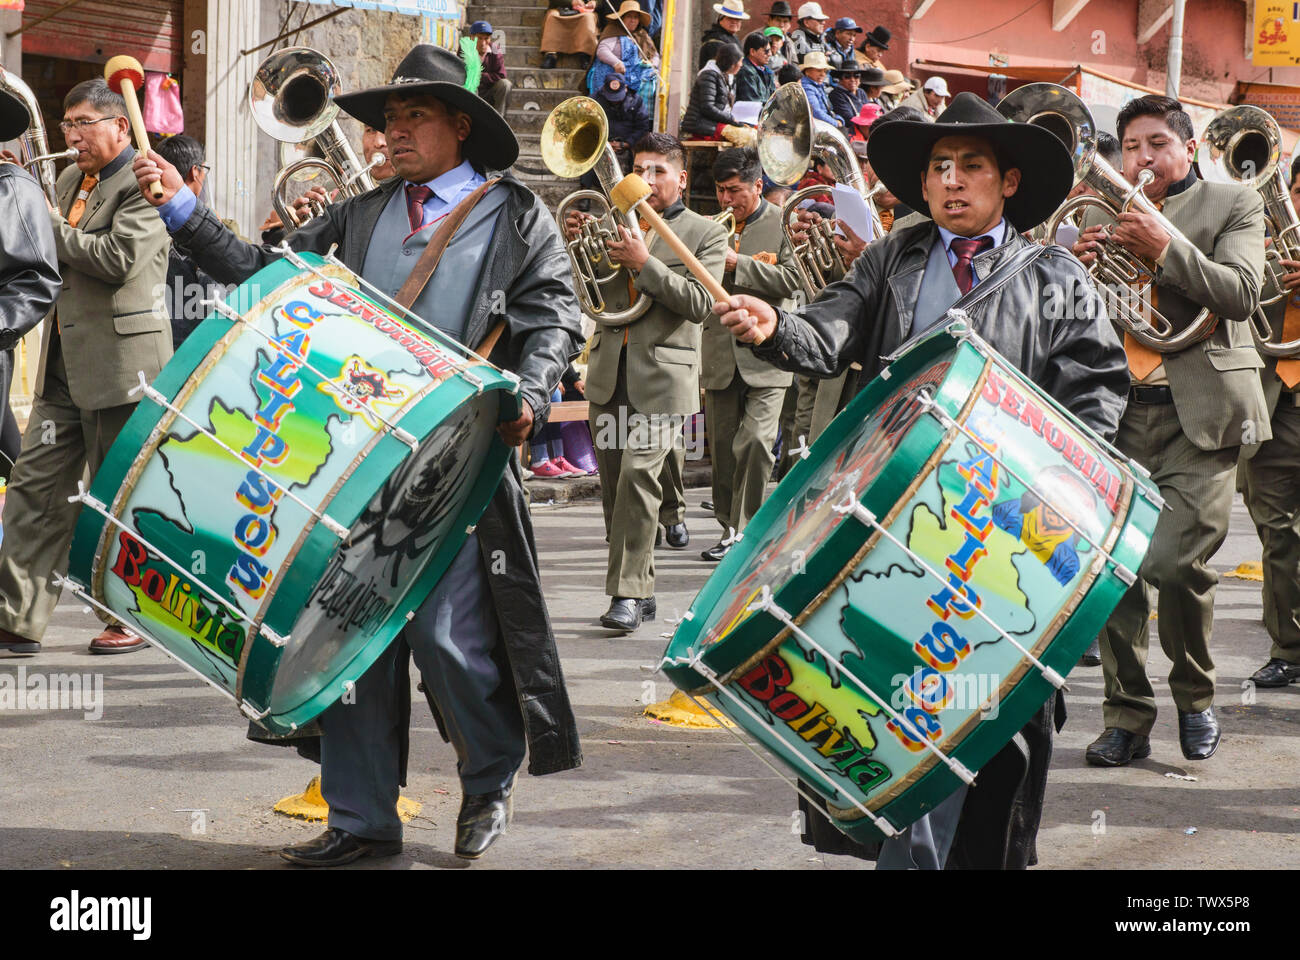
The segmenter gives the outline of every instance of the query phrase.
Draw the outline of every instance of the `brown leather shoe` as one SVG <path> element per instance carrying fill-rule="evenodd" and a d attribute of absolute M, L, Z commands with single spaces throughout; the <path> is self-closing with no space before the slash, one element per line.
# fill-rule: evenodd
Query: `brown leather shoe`
<path fill-rule="evenodd" d="M 131 652 L 147 647 L 147 642 L 142 638 L 128 632 L 120 626 L 107 626 L 104 631 L 93 639 L 89 646 L 89 652 L 93 654 L 118 654 Z"/>
<path fill-rule="evenodd" d="M 41 646 L 40 641 L 33 641 L 4 629 L 0 627 L 0 650 L 7 650 L 15 654 L 33 655 L 40 652 Z"/>

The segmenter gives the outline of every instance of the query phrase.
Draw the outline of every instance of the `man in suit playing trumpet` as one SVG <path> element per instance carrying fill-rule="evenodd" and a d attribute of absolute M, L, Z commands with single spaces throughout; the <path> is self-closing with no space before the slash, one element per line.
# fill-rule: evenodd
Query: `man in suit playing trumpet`
<path fill-rule="evenodd" d="M 1157 624 L 1161 646 L 1174 663 L 1169 680 L 1179 719 L 1180 746 L 1186 759 L 1206 759 L 1216 751 L 1221 734 L 1213 709 L 1215 671 L 1208 647 L 1218 575 L 1208 564 L 1227 536 L 1238 455 L 1250 456 L 1272 434 L 1258 371 L 1261 365 L 1245 322 L 1258 304 L 1264 256 L 1263 203 L 1250 187 L 1200 181 L 1192 167 L 1196 146 L 1190 117 L 1174 99 L 1152 94 L 1126 103 L 1117 120 L 1125 178 L 1135 184 L 1143 170 L 1155 175 L 1144 192 L 1181 235 L 1171 235 L 1152 214 L 1134 211 L 1121 214 L 1111 236 L 1116 243 L 1155 266 L 1154 306 L 1179 330 L 1204 306 L 1219 318 L 1209 337 L 1176 352 L 1156 353 L 1125 332 L 1131 382 L 1128 405 L 1114 443 L 1148 470 L 1167 502 L 1137 579 L 1113 613 L 1100 639 L 1105 684 L 1104 733 L 1086 749 L 1088 764 L 1115 767 L 1150 754 L 1149 736 L 1156 718 L 1154 693 L 1146 672 L 1149 606 L 1144 580 L 1159 591 Z M 1105 226 L 1088 226 L 1073 249 L 1085 264 L 1094 261 Z"/>
<path fill-rule="evenodd" d="M 714 513 L 724 535 L 717 544 L 701 553 L 704 560 L 719 562 L 762 503 L 775 458 L 773 452 L 783 402 L 793 376 L 757 359 L 724 328 L 715 314 L 704 322 L 701 383 L 706 392 L 705 412 L 713 467 L 712 486 Z M 719 205 L 732 208 L 736 227 L 725 261 L 723 287 L 730 293 L 751 294 L 785 309 L 793 309 L 793 297 L 800 285 L 789 241 L 783 232 L 782 209 L 762 198 L 762 168 L 754 148 L 733 148 L 722 153 L 714 163 L 713 173 Z"/>
<path fill-rule="evenodd" d="M 609 548 L 606 590 L 612 601 L 599 623 L 609 628 L 629 632 L 656 615 L 653 547 L 662 496 L 661 476 L 672 447 L 681 441 L 683 420 L 699 410 L 700 325 L 711 309 L 711 296 L 656 234 L 646 242 L 620 227 L 622 239 L 608 243 L 609 260 L 633 273 L 635 289 L 653 298 L 654 305 L 636 321 L 614 325 L 598 325 L 591 339 L 586 392 L 599 471 Z M 642 177 L 652 190 L 648 202 L 715 278 L 722 279 L 727 235 L 720 224 L 686 209 L 681 199 L 686 182 L 684 149 L 674 136 L 651 132 L 635 146 L 633 172 Z M 572 237 L 586 214 L 570 213 L 564 226 Z M 611 294 L 611 310 L 626 307 L 616 290 Z"/>

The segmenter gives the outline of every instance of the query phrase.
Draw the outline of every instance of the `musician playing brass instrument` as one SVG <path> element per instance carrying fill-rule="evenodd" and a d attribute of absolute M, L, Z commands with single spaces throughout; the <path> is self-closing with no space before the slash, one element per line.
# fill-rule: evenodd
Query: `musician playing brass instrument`
<path fill-rule="evenodd" d="M 1246 321 L 1258 305 L 1264 256 L 1263 203 L 1250 187 L 1199 180 L 1191 164 L 1196 148 L 1191 119 L 1176 100 L 1151 94 L 1126 103 L 1116 120 L 1126 179 L 1135 185 L 1144 171 L 1154 175 L 1144 193 L 1181 235 L 1171 235 L 1152 212 L 1121 213 L 1111 238 L 1116 244 L 1155 265 L 1154 309 L 1170 319 L 1176 337 L 1190 317 L 1208 307 L 1219 319 L 1209 337 L 1175 352 L 1156 352 L 1125 332 L 1131 384 L 1115 445 L 1149 470 L 1166 501 L 1139 576 L 1111 616 L 1100 640 L 1105 683 L 1104 732 L 1085 751 L 1088 764 L 1116 767 L 1150 754 L 1149 736 L 1156 718 L 1154 692 L 1146 671 L 1149 605 L 1143 580 L 1159 590 L 1157 627 L 1163 649 L 1174 663 L 1168 680 L 1178 712 L 1180 745 L 1186 759 L 1206 759 L 1216 751 L 1221 733 L 1213 709 L 1215 670 L 1208 648 L 1218 574 L 1208 565 L 1227 535 L 1238 456 L 1249 456 L 1272 434 L 1258 371 L 1261 365 Z M 1106 227 L 1088 224 L 1073 249 L 1083 262 L 1092 264 Z"/>
<path fill-rule="evenodd" d="M 1272 438 L 1261 445 L 1258 453 L 1243 464 L 1245 501 L 1263 545 L 1263 612 L 1265 625 L 1272 642 L 1268 662 L 1249 678 L 1258 687 L 1284 687 L 1300 678 L 1300 389 L 1300 355 L 1277 358 L 1265 355 L 1260 377 L 1271 414 Z M 1300 261 L 1283 258 L 1285 297 L 1263 308 L 1267 322 L 1287 342 L 1300 337 Z M 1300 205 L 1300 158 L 1291 166 L 1290 200 Z"/>
<path fill-rule="evenodd" d="M 1020 232 L 1042 222 L 1073 186 L 1072 160 L 1060 140 L 1041 126 L 1008 122 L 978 96 L 961 92 L 937 121 L 896 121 L 873 133 L 868 147 L 872 168 L 900 202 L 933 218 L 908 227 L 896 225 L 885 238 L 868 246 L 843 279 L 829 284 L 814 302 L 796 311 L 779 311 L 751 296 L 734 296 L 712 308 L 743 343 L 766 337 L 754 355 L 784 369 L 827 378 L 858 361 L 867 379 L 879 373 L 888 357 L 912 337 L 942 323 L 949 308 L 962 299 L 975 332 L 1076 416 L 1105 437 L 1113 436 L 1122 413 L 1127 382 L 1123 351 L 1101 301 L 1078 262 L 1062 249 L 1032 245 Z M 1036 862 L 1035 839 L 1045 787 L 1057 698 L 1053 697 L 982 770 L 975 788 L 961 788 L 906 831 L 883 842 L 878 857 L 879 868 L 1021 868 Z M 824 851 L 870 857 L 871 851 L 837 833 L 818 811 L 808 809 L 808 840 Z M 1077 290 L 1081 311 L 1066 319 L 1047 309 L 1052 288 Z"/>

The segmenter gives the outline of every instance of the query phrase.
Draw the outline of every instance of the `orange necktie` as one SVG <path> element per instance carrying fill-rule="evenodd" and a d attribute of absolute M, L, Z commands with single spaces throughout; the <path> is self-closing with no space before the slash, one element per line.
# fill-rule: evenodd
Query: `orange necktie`
<path fill-rule="evenodd" d="M 83 179 L 78 193 L 67 216 L 68 225 L 74 228 L 78 226 L 86 210 L 88 196 L 92 192 L 98 181 L 97 177 L 92 175 L 86 175 Z"/>
<path fill-rule="evenodd" d="M 1162 354 L 1147 347 L 1134 338 L 1130 332 L 1124 331 L 1124 346 L 1132 376 L 1137 380 L 1143 380 L 1162 363 Z M 1148 286 L 1146 298 L 1153 312 L 1157 309 L 1158 296 L 1155 284 Z M 1155 203 L 1157 210 L 1163 209 L 1163 200 Z"/>
<path fill-rule="evenodd" d="M 1281 340 L 1293 340 L 1300 336 L 1300 292 L 1286 301 Z M 1300 383 L 1300 359 L 1288 358 L 1279 358 L 1276 363 L 1276 374 L 1289 389 L 1294 389 L 1297 383 Z"/>

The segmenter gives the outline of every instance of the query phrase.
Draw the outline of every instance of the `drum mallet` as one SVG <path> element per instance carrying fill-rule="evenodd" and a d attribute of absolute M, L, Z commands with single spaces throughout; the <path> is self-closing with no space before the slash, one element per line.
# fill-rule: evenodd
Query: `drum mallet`
<path fill-rule="evenodd" d="M 610 192 L 610 200 L 624 215 L 639 215 L 664 240 L 692 274 L 696 277 L 716 302 L 727 302 L 730 296 L 716 279 L 704 267 L 660 216 L 646 201 L 652 192 L 648 184 L 637 174 L 628 174 Z M 766 337 L 755 328 L 753 346 L 761 344 Z"/>
<path fill-rule="evenodd" d="M 108 60 L 104 69 L 104 75 L 110 89 L 120 94 L 125 101 L 129 120 L 135 137 L 137 149 L 142 156 L 148 156 L 150 149 L 148 137 L 144 124 L 136 93 L 144 85 L 144 74 L 142 66 L 139 61 L 128 55 L 117 55 Z M 150 186 L 151 195 L 156 199 L 160 199 L 164 196 L 161 182 L 155 181 Z"/>

